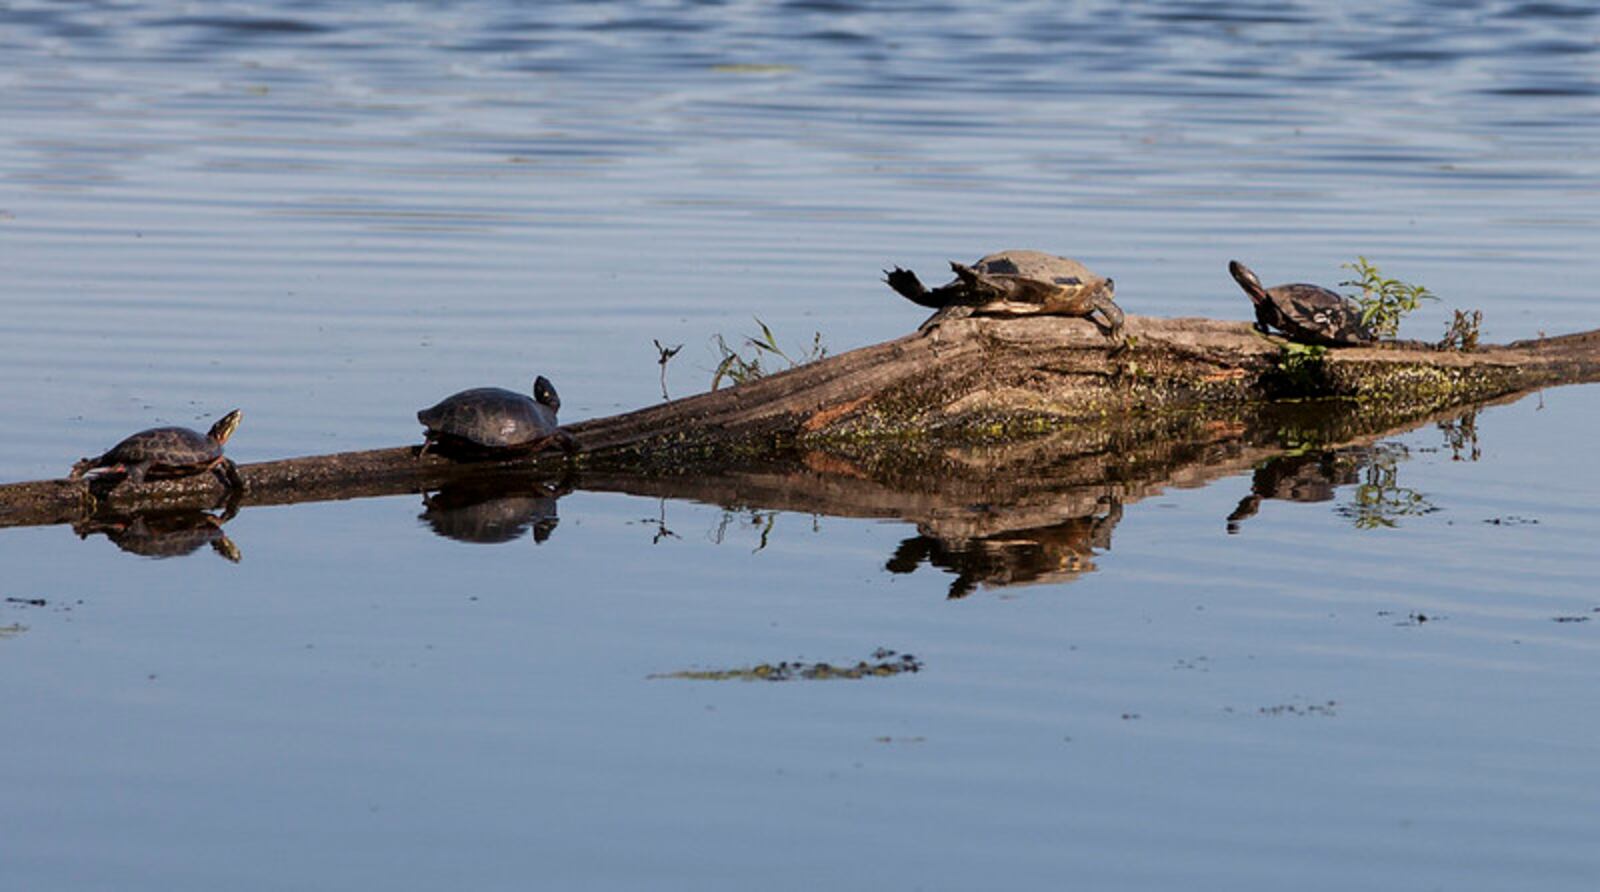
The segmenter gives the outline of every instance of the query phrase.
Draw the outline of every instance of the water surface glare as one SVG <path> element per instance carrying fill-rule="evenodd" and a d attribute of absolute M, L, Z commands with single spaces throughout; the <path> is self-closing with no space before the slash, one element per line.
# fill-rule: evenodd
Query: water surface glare
<path fill-rule="evenodd" d="M 247 509 L 236 517 L 0 530 L 0 692 L 13 716 L 0 769 L 0 888 L 837 888 L 1594 888 L 1600 881 L 1600 727 L 1589 708 L 1600 664 L 1595 442 L 1600 389 L 1562 388 L 1355 448 L 1211 465 L 1136 494 L 1120 479 L 1061 487 L 1077 510 L 1023 522 L 1018 506 L 970 500 L 949 516 L 809 510 L 754 499 L 527 489 L 487 505 L 469 491 Z M 1600 327 L 1600 14 L 1586 3 L 933 2 L 213 3 L 99 0 L 0 7 L 0 481 L 52 477 L 135 429 L 246 412 L 228 452 L 241 462 L 418 442 L 414 411 L 462 387 L 556 381 L 567 421 L 615 413 L 660 399 L 654 340 L 688 345 L 668 369 L 674 397 L 705 389 L 717 357 L 710 336 L 754 334 L 758 317 L 798 351 L 818 332 L 834 353 L 904 334 L 923 317 L 878 281 L 891 264 L 927 270 L 1009 246 L 1069 253 L 1114 278 L 1129 313 L 1247 318 L 1225 262 L 1245 259 L 1268 280 L 1336 283 L 1357 254 L 1440 294 L 1402 333 L 1436 339 L 1453 309 L 1481 308 L 1489 341 Z M 917 657 L 920 672 L 779 684 L 658 677 L 787 661 L 854 663 L 882 648 Z"/>

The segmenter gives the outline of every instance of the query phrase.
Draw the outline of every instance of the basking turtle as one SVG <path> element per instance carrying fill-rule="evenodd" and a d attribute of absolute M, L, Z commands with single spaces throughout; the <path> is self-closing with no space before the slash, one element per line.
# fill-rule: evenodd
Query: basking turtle
<path fill-rule="evenodd" d="M 897 268 L 885 272 L 885 280 L 896 292 L 915 303 L 940 310 L 920 327 L 924 330 L 945 320 L 972 314 L 1005 316 L 1055 315 L 1093 318 L 1097 311 L 1110 338 L 1120 337 L 1124 315 L 1114 301 L 1114 281 L 1097 275 L 1075 260 L 1029 250 L 1008 250 L 984 256 L 970 267 L 956 262 L 949 264 L 957 279 L 929 291 L 912 271 Z"/>
<path fill-rule="evenodd" d="M 577 450 L 576 441 L 556 423 L 560 400 L 551 383 L 541 375 L 534 383 L 532 397 L 501 388 L 476 388 L 457 393 L 416 414 L 427 431 L 420 455 L 434 449 L 457 457 L 484 458 L 500 455 L 536 452 L 557 443 L 569 454 Z"/>
<path fill-rule="evenodd" d="M 76 480 L 94 472 L 123 473 L 127 482 L 138 483 L 150 479 L 180 477 L 211 471 L 230 489 L 243 489 L 243 483 L 232 461 L 223 456 L 223 447 L 241 422 L 242 411 L 235 409 L 218 420 L 204 436 L 184 427 L 158 427 L 136 433 L 126 438 L 98 457 L 82 459 L 73 466 L 70 477 Z"/>
<path fill-rule="evenodd" d="M 1229 272 L 1251 300 L 1256 314 L 1255 328 L 1264 334 L 1274 328 L 1293 341 L 1324 346 L 1351 346 L 1369 344 L 1376 340 L 1376 334 L 1362 321 L 1360 308 L 1348 298 L 1324 287 L 1302 283 L 1287 284 L 1264 288 L 1255 273 L 1239 261 L 1229 261 Z"/>

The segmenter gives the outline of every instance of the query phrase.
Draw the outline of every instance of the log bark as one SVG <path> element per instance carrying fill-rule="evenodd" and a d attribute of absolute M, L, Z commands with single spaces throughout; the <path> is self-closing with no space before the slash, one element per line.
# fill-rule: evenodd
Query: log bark
<path fill-rule="evenodd" d="M 877 479 L 913 478 L 948 464 L 949 449 L 975 445 L 1001 449 L 1048 432 L 1070 454 L 1089 455 L 1128 451 L 1144 438 L 1171 436 L 1173 426 L 1187 430 L 1243 424 L 1274 400 L 1339 399 L 1378 427 L 1532 388 L 1600 379 L 1600 330 L 1488 347 L 1470 353 L 1439 351 L 1417 343 L 1290 354 L 1281 340 L 1264 337 L 1244 323 L 1128 316 L 1125 347 L 1114 349 L 1091 321 L 1069 318 L 963 319 L 733 387 L 568 426 L 583 450 L 576 472 L 592 479 L 610 473 L 665 479 L 776 461 L 805 461 L 814 469 L 831 463 Z M 520 472 L 546 476 L 573 470 L 555 453 L 500 461 L 457 463 L 410 446 L 288 459 L 240 466 L 247 506 L 425 491 L 486 473 Z M 83 481 L 53 480 L 0 485 L 0 527 L 75 522 L 98 510 L 134 511 L 204 507 L 222 502 L 222 485 L 210 475 L 93 488 Z"/>

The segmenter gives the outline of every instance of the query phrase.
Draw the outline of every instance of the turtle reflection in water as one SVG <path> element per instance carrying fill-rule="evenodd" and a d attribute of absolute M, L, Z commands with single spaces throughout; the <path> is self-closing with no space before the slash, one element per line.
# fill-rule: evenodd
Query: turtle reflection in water
<path fill-rule="evenodd" d="M 899 268 L 885 271 L 885 281 L 895 292 L 917 304 L 939 310 L 919 328 L 926 331 L 943 321 L 969 315 L 1018 316 L 1045 315 L 1091 318 L 1114 342 L 1120 339 L 1124 315 L 1114 301 L 1114 281 L 1095 274 L 1078 261 L 1037 251 L 1009 250 L 987 255 L 970 266 L 952 261 L 950 265 L 956 279 L 930 291 L 912 271 Z"/>
<path fill-rule="evenodd" d="M 228 561 L 236 563 L 241 560 L 241 552 L 223 530 L 223 525 L 237 513 L 237 500 L 231 500 L 221 515 L 199 510 L 153 511 L 127 514 L 101 513 L 73 525 L 74 532 L 83 540 L 94 534 L 103 534 L 122 551 L 154 559 L 162 559 L 190 555 L 206 545 Z"/>
<path fill-rule="evenodd" d="M 953 572 L 956 577 L 949 586 L 948 597 L 955 600 L 966 596 L 979 587 L 992 588 L 1041 583 L 1065 583 L 1095 569 L 1093 554 L 1110 549 L 1111 533 L 1122 517 L 1121 501 L 1107 495 L 1098 504 L 1107 506 L 1105 514 L 1078 517 L 1055 524 L 1005 531 L 979 537 L 943 538 L 928 534 L 926 525 L 918 524 L 925 534 L 904 540 L 885 566 L 892 574 L 912 573 L 922 562 Z"/>
<path fill-rule="evenodd" d="M 531 531 L 535 543 L 542 543 L 550 537 L 558 524 L 557 500 L 567 490 L 525 481 L 479 481 L 447 485 L 423 497 L 424 510 L 419 516 L 437 535 L 463 542 L 493 544 L 515 541 Z"/>
<path fill-rule="evenodd" d="M 1398 484 L 1398 464 L 1410 456 L 1404 444 L 1380 443 L 1276 457 L 1254 470 L 1250 491 L 1227 518 L 1227 530 L 1231 535 L 1239 532 L 1243 521 L 1256 515 L 1263 501 L 1270 499 L 1307 503 L 1334 501 L 1339 487 L 1354 487 L 1351 501 L 1335 509 L 1360 529 L 1395 526 L 1400 517 L 1419 516 L 1437 510 L 1424 494 Z"/>
<path fill-rule="evenodd" d="M 1281 456 L 1268 461 L 1253 472 L 1250 494 L 1244 497 L 1227 519 L 1227 532 L 1238 533 L 1242 522 L 1256 515 L 1263 500 L 1281 500 L 1304 503 L 1328 502 L 1335 498 L 1337 487 L 1358 482 L 1361 469 L 1367 461 L 1366 450 L 1322 451 L 1296 455 Z"/>

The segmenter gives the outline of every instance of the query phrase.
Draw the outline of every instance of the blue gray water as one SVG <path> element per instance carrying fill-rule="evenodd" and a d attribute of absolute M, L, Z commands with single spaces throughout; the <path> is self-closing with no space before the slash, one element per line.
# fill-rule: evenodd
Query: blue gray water
<path fill-rule="evenodd" d="M 437 537 L 418 496 L 247 510 L 226 525 L 241 562 L 211 553 L 154 561 L 60 527 L 0 530 L 0 693 L 10 718 L 0 770 L 0 887 L 25 889 L 322 888 L 915 887 L 1591 889 L 1600 878 L 1600 728 L 1590 707 L 1600 662 L 1593 451 L 1600 390 L 1558 389 L 1480 414 L 1476 461 L 1431 425 L 1387 442 L 1393 484 L 1423 507 L 1366 525 L 1361 487 L 1345 482 L 1324 502 L 1269 499 L 1231 535 L 1224 520 L 1252 490 L 1249 469 L 1138 500 L 1081 565 L 1026 586 L 983 586 L 954 601 L 946 569 L 885 570 L 913 525 L 580 491 L 559 500 L 559 523 L 491 545 Z M 1453 308 L 1481 308 L 1492 341 L 1600 326 L 1600 13 L 1581 3 L 569 3 L 8 3 L 0 11 L 0 480 L 46 478 L 135 428 L 247 412 L 230 452 L 242 461 L 416 442 L 415 409 L 464 386 L 555 380 L 571 420 L 658 401 L 655 340 L 688 345 L 668 369 L 674 396 L 705 389 L 717 357 L 710 337 L 754 333 L 758 317 L 796 350 L 818 333 L 835 353 L 905 333 L 922 317 L 876 280 L 891 263 L 925 270 L 1007 246 L 1052 249 L 1113 275 L 1129 312 L 1247 318 L 1224 263 L 1238 256 L 1271 280 L 1337 281 L 1357 254 L 1441 294 L 1402 333 L 1437 338 Z M 890 678 L 769 684 L 650 677 L 789 659 L 855 661 L 882 646 L 918 656 L 923 671 Z"/>

